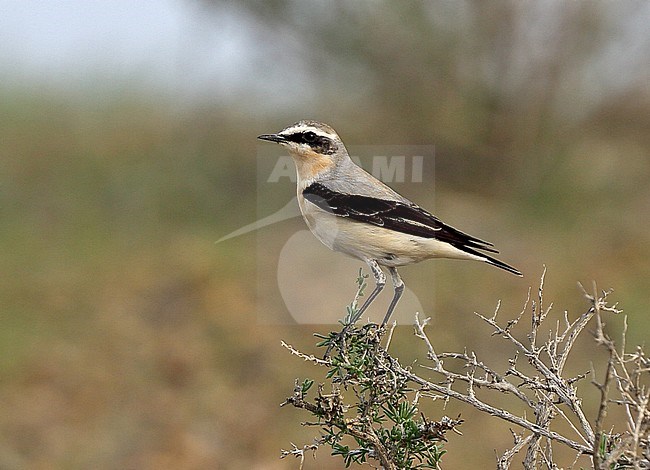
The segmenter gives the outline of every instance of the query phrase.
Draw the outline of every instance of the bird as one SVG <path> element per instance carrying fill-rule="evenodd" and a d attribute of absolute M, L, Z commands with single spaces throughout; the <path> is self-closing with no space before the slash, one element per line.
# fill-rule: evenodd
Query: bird
<path fill-rule="evenodd" d="M 523 274 L 513 267 L 485 253 L 498 253 L 493 244 L 465 233 L 443 222 L 432 214 L 398 193 L 354 163 L 338 133 L 327 124 L 312 120 L 301 120 L 274 134 L 259 134 L 258 139 L 276 143 L 285 147 L 295 164 L 297 173 L 297 197 L 300 210 L 307 225 L 316 238 L 329 248 L 365 262 L 374 276 L 375 287 L 361 306 L 351 315 L 349 324 L 355 324 L 386 285 L 386 275 L 382 268 L 386 268 L 391 276 L 394 293 L 382 323 L 382 327 L 388 322 L 404 291 L 404 283 L 396 268 L 433 258 L 446 258 L 481 261 L 519 276 Z"/>

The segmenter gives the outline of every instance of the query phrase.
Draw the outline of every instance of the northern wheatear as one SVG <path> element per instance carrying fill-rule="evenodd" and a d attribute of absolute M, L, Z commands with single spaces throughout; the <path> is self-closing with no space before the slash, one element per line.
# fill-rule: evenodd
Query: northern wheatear
<path fill-rule="evenodd" d="M 286 147 L 297 168 L 297 194 L 300 210 L 310 230 L 327 247 L 364 261 L 370 267 L 376 282 L 375 288 L 351 319 L 350 325 L 356 322 L 385 286 L 386 277 L 380 266 L 385 266 L 390 272 L 394 288 L 394 294 L 382 324 L 386 324 L 403 292 L 405 286 L 395 268 L 431 258 L 449 258 L 482 261 L 521 276 L 518 270 L 480 251 L 497 253 L 492 244 L 464 233 L 442 222 L 436 217 L 396 192 L 354 163 L 337 133 L 328 125 L 316 121 L 302 120 L 275 134 L 259 135 L 259 139 L 276 142 Z"/>

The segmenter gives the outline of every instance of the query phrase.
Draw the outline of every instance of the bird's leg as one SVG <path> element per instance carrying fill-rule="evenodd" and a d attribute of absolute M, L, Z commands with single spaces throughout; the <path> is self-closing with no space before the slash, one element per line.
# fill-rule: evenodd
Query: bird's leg
<path fill-rule="evenodd" d="M 375 278 L 376 284 L 374 289 L 360 308 L 355 313 L 351 318 L 349 325 L 352 325 L 358 321 L 365 311 L 383 289 L 386 283 L 386 277 L 377 262 L 373 260 L 368 260 L 367 263 L 372 271 Z"/>
<path fill-rule="evenodd" d="M 376 284 L 374 289 L 362 305 L 353 315 L 350 319 L 349 323 L 346 324 L 340 333 L 336 334 L 332 339 L 326 351 L 324 356 L 327 360 L 330 356 L 331 351 L 337 343 L 341 349 L 345 349 L 345 339 L 348 332 L 363 314 L 368 307 L 382 290 L 386 283 L 386 276 L 381 269 L 376 261 L 372 260 L 368 260 L 367 263 L 372 271 L 375 278 Z"/>
<path fill-rule="evenodd" d="M 404 289 L 404 283 L 399 275 L 398 270 L 394 267 L 388 267 L 394 288 L 394 294 L 393 298 L 390 303 L 386 314 L 382 322 L 381 327 L 385 326 L 393 312 L 395 307 L 400 299 L 403 293 Z"/>

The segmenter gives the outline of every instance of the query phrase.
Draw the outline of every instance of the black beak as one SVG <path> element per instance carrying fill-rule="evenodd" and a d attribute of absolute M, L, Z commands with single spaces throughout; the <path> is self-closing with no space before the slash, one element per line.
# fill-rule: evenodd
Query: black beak
<path fill-rule="evenodd" d="M 256 138 L 263 140 L 271 141 L 272 142 L 281 143 L 286 142 L 286 138 L 285 137 L 280 135 L 281 134 L 262 134 L 264 135 L 260 135 Z"/>

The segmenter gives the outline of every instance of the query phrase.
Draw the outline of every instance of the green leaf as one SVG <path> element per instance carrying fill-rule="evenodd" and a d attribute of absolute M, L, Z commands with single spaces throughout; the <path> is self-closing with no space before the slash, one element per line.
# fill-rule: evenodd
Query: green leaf
<path fill-rule="evenodd" d="M 310 379 L 305 379 L 301 385 L 301 393 L 303 397 L 307 394 L 308 390 L 311 388 L 314 383 L 314 381 Z"/>

